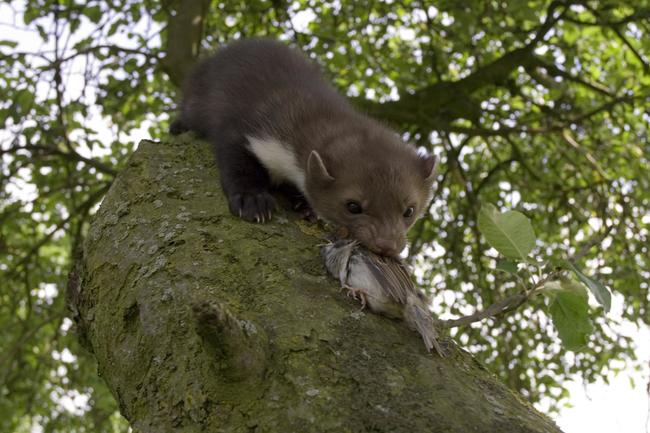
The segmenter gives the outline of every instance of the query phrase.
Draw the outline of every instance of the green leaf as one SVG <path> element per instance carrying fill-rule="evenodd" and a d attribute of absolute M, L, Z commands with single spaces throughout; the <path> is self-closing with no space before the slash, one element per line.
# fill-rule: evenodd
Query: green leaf
<path fill-rule="evenodd" d="M 553 292 L 553 299 L 549 310 L 554 324 L 558 332 L 564 346 L 568 350 L 576 351 L 585 346 L 587 342 L 587 337 L 592 331 L 592 326 L 589 320 L 588 311 L 587 295 L 585 289 L 580 285 L 575 282 L 568 280 L 563 280 L 561 283 L 562 289 Z"/>
<path fill-rule="evenodd" d="M 8 46 L 11 48 L 15 48 L 18 44 L 19 43 L 15 41 L 5 40 L 0 40 L 0 46 Z"/>
<path fill-rule="evenodd" d="M 28 25 L 40 16 L 39 13 L 41 12 L 38 7 L 30 6 L 24 11 L 23 16 L 23 21 L 25 25 Z"/>
<path fill-rule="evenodd" d="M 478 227 L 487 240 L 489 244 L 505 257 L 524 260 L 526 257 L 535 246 L 535 234 L 529 219 L 521 213 L 516 211 L 508 211 L 504 213 L 499 213 L 495 206 L 487 204 L 482 206 L 478 219 Z"/>
<path fill-rule="evenodd" d="M 111 36 L 115 34 L 120 27 L 124 25 L 124 20 L 119 19 L 110 25 L 107 35 L 107 36 Z"/>
<path fill-rule="evenodd" d="M 13 98 L 13 103 L 10 107 L 10 114 L 16 123 L 20 121 L 22 117 L 26 115 L 32 107 L 34 103 L 34 96 L 29 90 L 25 89 L 21 89 L 16 92 Z"/>
<path fill-rule="evenodd" d="M 80 23 L 80 22 L 79 18 L 75 17 L 69 21 L 70 28 L 70 32 L 73 33 L 77 31 L 79 27 Z"/>
<path fill-rule="evenodd" d="M 496 265 L 496 269 L 505 272 L 512 274 L 516 274 L 518 270 L 516 262 L 510 260 L 504 259 L 498 261 Z"/>
<path fill-rule="evenodd" d="M 100 21 L 102 14 L 101 8 L 98 6 L 94 6 L 90 7 L 87 7 L 84 12 L 87 17 L 94 23 L 98 23 Z"/>
<path fill-rule="evenodd" d="M 94 38 L 89 36 L 78 41 L 73 47 L 74 50 L 79 50 L 87 47 L 90 46 L 95 39 Z"/>
<path fill-rule="evenodd" d="M 563 261 L 563 265 L 570 270 L 573 271 L 577 278 L 589 289 L 596 299 L 604 308 L 605 312 L 609 312 L 611 308 L 611 293 L 607 287 L 598 281 L 585 275 L 574 265 L 568 261 Z"/>

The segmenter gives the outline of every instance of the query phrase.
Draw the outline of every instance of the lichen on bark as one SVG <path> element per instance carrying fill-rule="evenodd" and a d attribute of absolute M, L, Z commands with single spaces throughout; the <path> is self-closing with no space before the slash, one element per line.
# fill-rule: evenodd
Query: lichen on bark
<path fill-rule="evenodd" d="M 456 348 L 448 359 L 427 353 L 418 335 L 403 323 L 362 311 L 340 291 L 335 280 L 327 277 L 319 252 L 322 232 L 288 212 L 279 212 L 270 224 L 250 224 L 231 217 L 221 192 L 213 156 L 207 144 L 186 134 L 158 143 L 144 140 L 116 179 L 95 218 L 87 238 L 73 301 L 80 333 L 97 359 L 98 369 L 119 402 L 121 412 L 138 432 L 369 432 L 455 432 L 478 431 L 519 432 L 558 432 L 554 424 L 509 390 L 465 352 Z"/>

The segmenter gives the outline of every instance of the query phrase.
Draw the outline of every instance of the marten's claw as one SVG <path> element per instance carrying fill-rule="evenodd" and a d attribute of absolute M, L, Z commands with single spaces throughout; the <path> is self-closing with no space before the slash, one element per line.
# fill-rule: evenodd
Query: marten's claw
<path fill-rule="evenodd" d="M 262 192 L 258 193 L 249 193 L 233 194 L 229 199 L 230 212 L 247 221 L 259 223 L 263 223 L 271 219 L 273 211 L 275 207 L 275 199 L 267 192 Z"/>

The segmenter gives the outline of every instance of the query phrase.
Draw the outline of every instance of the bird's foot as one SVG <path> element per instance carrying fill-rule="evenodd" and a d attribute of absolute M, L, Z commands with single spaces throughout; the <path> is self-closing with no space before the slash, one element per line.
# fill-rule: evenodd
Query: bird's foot
<path fill-rule="evenodd" d="M 364 289 L 351 287 L 346 285 L 342 286 L 342 290 L 347 290 L 347 296 L 352 298 L 356 300 L 356 299 L 360 300 L 361 304 L 361 308 L 362 310 L 366 307 L 367 303 L 368 292 Z"/>

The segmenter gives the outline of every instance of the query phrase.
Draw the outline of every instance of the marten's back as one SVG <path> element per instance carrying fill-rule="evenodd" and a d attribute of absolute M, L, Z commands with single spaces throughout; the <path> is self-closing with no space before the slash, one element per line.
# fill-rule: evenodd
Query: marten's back
<path fill-rule="evenodd" d="M 224 129 L 237 129 L 237 133 L 251 133 L 278 125 L 284 125 L 311 110 L 321 111 L 347 107 L 347 103 L 325 80 L 318 67 L 298 52 L 276 41 L 267 39 L 250 39 L 232 43 L 200 62 L 184 83 L 183 100 L 181 110 L 181 119 L 188 128 L 214 139 L 225 133 Z"/>

